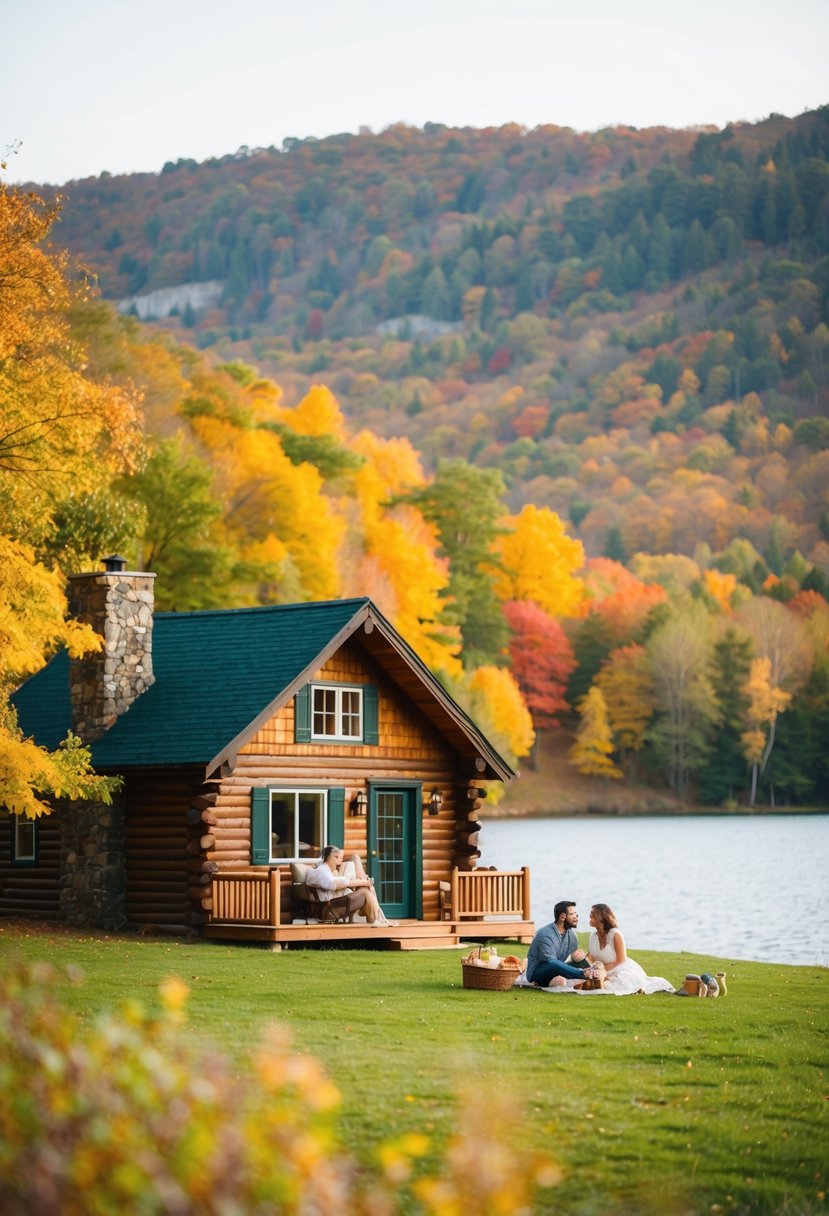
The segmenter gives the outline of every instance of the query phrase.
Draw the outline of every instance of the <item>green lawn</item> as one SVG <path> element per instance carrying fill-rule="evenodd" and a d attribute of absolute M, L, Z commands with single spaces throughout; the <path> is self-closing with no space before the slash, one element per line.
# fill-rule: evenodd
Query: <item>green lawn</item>
<path fill-rule="evenodd" d="M 344 1094 L 342 1141 L 367 1165 L 377 1144 L 406 1129 L 449 1135 L 460 1092 L 496 1111 L 513 1099 L 519 1102 L 522 1140 L 554 1156 L 566 1173 L 562 1185 L 540 1195 L 537 1212 L 628 1213 L 765 1212 L 800 1214 L 825 1210 L 827 1134 L 826 1042 L 829 970 L 633 951 L 647 970 L 680 983 L 687 971 L 727 970 L 729 993 L 724 1000 L 693 1000 L 661 995 L 622 998 L 464 991 L 458 951 L 395 953 L 372 950 L 292 950 L 276 954 L 257 948 L 24 927 L 0 920 L 0 970 L 21 958 L 79 965 L 87 979 L 81 987 L 60 982 L 54 997 L 85 1016 L 134 996 L 155 1009 L 159 982 L 174 974 L 190 985 L 189 1028 L 241 1059 L 254 1046 L 263 1027 L 273 1019 L 291 1026 L 297 1045 L 321 1058 Z"/>

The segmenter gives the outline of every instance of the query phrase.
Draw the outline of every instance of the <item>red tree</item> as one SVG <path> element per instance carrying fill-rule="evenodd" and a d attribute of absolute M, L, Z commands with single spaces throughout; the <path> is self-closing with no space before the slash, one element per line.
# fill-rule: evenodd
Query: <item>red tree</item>
<path fill-rule="evenodd" d="M 312 341 L 317 341 L 322 338 L 324 330 L 324 321 L 325 319 L 323 311 L 318 307 L 312 309 L 308 316 L 306 326 L 306 339 Z"/>
<path fill-rule="evenodd" d="M 557 716 L 570 708 L 564 695 L 568 679 L 576 665 L 573 649 L 560 623 L 529 601 L 509 601 L 504 606 L 504 613 L 512 635 L 509 647 L 513 673 L 530 711 L 536 731 L 551 729 L 560 725 Z"/>

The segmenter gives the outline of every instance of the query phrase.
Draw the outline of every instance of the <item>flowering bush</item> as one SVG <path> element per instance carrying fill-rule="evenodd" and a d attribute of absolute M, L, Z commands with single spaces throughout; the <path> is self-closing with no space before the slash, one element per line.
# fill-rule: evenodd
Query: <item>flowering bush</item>
<path fill-rule="evenodd" d="M 346 1211 L 384 1216 L 397 1210 L 400 1186 L 428 1213 L 440 1216 L 530 1212 L 534 1184 L 551 1185 L 558 1179 L 552 1166 L 518 1155 L 484 1127 L 463 1124 L 450 1142 L 435 1178 L 417 1170 L 431 1147 L 428 1137 L 410 1133 L 380 1147 L 378 1176 L 368 1179 L 339 1145 L 335 1128 L 340 1095 L 314 1058 L 292 1052 L 287 1030 L 269 1028 L 247 1074 L 242 1075 L 214 1050 L 193 1047 L 186 1032 L 187 985 L 173 978 L 161 986 L 162 1014 L 153 1018 L 135 1001 L 88 1023 L 48 999 L 54 969 L 41 964 L 9 973 L 0 982 L 0 1209 L 8 1216 L 34 1212 L 41 1216 L 155 1215 L 244 1216 L 257 1213 L 332 1216 Z M 476 1102 L 461 1103 L 477 1122 Z"/>

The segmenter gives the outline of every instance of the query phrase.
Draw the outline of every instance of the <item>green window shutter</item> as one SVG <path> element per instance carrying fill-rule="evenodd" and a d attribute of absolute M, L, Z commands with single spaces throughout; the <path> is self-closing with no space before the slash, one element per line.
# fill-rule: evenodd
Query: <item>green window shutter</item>
<path fill-rule="evenodd" d="M 328 810 L 327 843 L 338 848 L 344 848 L 345 788 L 333 788 L 328 791 Z"/>
<path fill-rule="evenodd" d="M 266 788 L 255 788 L 251 790 L 252 798 L 251 825 L 251 865 L 267 865 L 270 860 L 270 791 Z"/>
<path fill-rule="evenodd" d="M 378 687 L 369 685 L 363 688 L 363 743 L 368 744 L 379 744 L 379 738 Z"/>
<path fill-rule="evenodd" d="M 295 696 L 295 742 L 311 742 L 311 684 L 307 684 L 298 690 Z"/>

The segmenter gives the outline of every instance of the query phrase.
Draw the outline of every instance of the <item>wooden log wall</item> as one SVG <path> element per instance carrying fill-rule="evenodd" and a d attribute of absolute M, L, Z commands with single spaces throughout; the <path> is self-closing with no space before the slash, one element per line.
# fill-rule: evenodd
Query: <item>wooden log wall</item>
<path fill-rule="evenodd" d="M 474 870 L 481 853 L 479 846 L 479 836 L 481 829 L 479 812 L 487 793 L 486 789 L 480 786 L 477 779 L 473 779 L 459 785 L 457 789 L 457 803 L 455 849 L 453 863 L 460 871 Z"/>
<path fill-rule="evenodd" d="M 233 766 L 222 778 L 210 809 L 216 820 L 208 824 L 207 841 L 201 856 L 225 873 L 242 872 L 250 868 L 251 787 L 264 785 L 326 788 L 340 786 L 346 789 L 345 852 L 357 851 L 365 860 L 367 818 L 350 815 L 350 802 L 358 790 L 367 791 L 369 781 L 421 780 L 425 799 L 434 787 L 443 791 L 443 806 L 436 817 L 419 808 L 423 816 L 423 919 L 439 919 L 438 882 L 447 879 L 463 848 L 458 839 L 457 813 L 466 823 L 468 816 L 466 785 L 462 786 L 462 800 L 458 796 L 457 756 L 424 715 L 414 708 L 359 646 L 350 641 L 314 675 L 313 680 L 377 685 L 379 694 L 379 745 L 295 743 L 293 701 L 284 707 L 241 749 Z M 281 865 L 281 916 L 284 922 L 291 919 L 290 867 Z M 465 868 L 472 863 L 472 852 L 465 853 Z"/>
<path fill-rule="evenodd" d="M 38 857 L 36 864 L 12 864 L 14 821 L 10 814 L 0 814 L 0 916 L 20 916 L 34 919 L 55 920 L 60 919 L 60 855 L 61 849 L 60 810 L 38 820 L 36 826 Z"/>
<path fill-rule="evenodd" d="M 201 849 L 192 850 L 193 834 L 192 813 L 197 805 L 203 770 L 162 770 L 128 777 L 127 785 L 125 914 L 129 923 L 183 931 L 197 929 L 208 920 L 208 912 L 190 895 L 191 879 L 205 880 L 204 890 L 209 891 L 209 870 L 205 871 Z"/>

